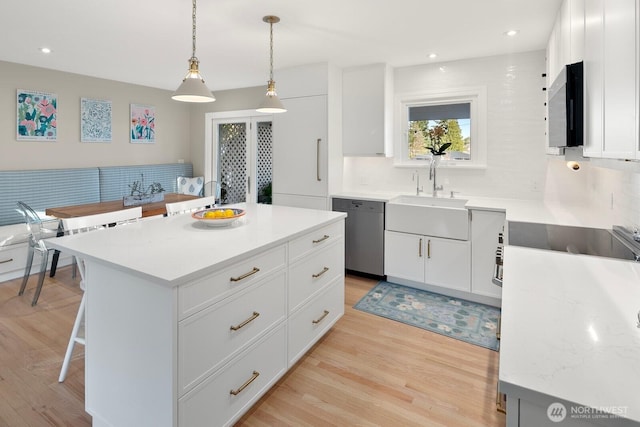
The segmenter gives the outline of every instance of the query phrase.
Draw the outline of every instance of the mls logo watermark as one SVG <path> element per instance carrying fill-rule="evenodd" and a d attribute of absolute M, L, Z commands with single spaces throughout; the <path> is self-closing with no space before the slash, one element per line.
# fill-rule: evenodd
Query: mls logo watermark
<path fill-rule="evenodd" d="M 553 422 L 559 422 L 563 421 L 566 417 L 567 413 L 566 407 L 560 403 L 556 402 L 549 405 L 547 411 L 547 415 L 549 419 Z"/>
<path fill-rule="evenodd" d="M 616 406 L 616 405 L 596 407 L 592 407 L 580 405 L 571 405 L 569 411 L 567 409 L 562 403 L 556 402 L 549 405 L 547 409 L 547 415 L 550 420 L 555 423 L 561 422 L 568 417 L 574 419 L 614 419 L 624 417 L 627 412 L 627 406 Z"/>

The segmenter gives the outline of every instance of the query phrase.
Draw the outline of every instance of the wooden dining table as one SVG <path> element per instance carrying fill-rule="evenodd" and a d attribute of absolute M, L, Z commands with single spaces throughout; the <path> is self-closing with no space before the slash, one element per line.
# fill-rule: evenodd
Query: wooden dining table
<path fill-rule="evenodd" d="M 123 199 L 116 200 L 94 203 L 68 206 L 58 207 L 46 208 L 45 213 L 46 215 L 62 219 L 67 218 L 98 214 L 127 209 L 135 206 L 124 206 Z M 142 217 L 146 217 L 166 214 L 166 203 L 180 202 L 194 199 L 199 197 L 191 195 L 174 193 L 166 193 L 163 201 L 150 203 L 141 205 L 142 209 Z"/>

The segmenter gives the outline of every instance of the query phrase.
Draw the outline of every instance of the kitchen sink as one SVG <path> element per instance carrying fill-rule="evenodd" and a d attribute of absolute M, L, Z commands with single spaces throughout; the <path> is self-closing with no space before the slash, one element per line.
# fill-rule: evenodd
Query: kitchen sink
<path fill-rule="evenodd" d="M 466 199 L 445 198 L 437 198 L 425 196 L 416 196 L 402 195 L 392 199 L 387 203 L 386 212 L 386 230 L 462 240 L 468 240 L 469 232 L 469 226 L 468 211 L 464 207 L 467 201 Z"/>
<path fill-rule="evenodd" d="M 424 196 L 402 195 L 391 199 L 390 203 L 426 206 L 448 207 L 457 208 L 464 208 L 467 202 L 467 199 L 455 198 L 447 198 Z"/>

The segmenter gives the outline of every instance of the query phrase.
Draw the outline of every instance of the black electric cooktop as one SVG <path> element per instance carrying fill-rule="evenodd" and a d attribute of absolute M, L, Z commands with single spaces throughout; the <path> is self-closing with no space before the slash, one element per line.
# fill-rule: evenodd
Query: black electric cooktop
<path fill-rule="evenodd" d="M 509 245 L 589 255 L 637 261 L 640 256 L 640 250 L 632 248 L 632 244 L 624 243 L 622 238 L 618 237 L 617 232 L 604 229 L 521 222 L 508 222 L 508 241 Z"/>

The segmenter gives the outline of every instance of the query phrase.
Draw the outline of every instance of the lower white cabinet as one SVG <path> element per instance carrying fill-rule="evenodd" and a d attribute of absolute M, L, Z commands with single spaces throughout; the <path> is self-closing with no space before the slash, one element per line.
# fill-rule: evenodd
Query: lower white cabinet
<path fill-rule="evenodd" d="M 492 281 L 494 271 L 496 255 L 496 251 L 498 244 L 498 236 L 503 230 L 505 222 L 505 213 L 498 211 L 472 210 L 471 213 L 471 289 L 472 293 L 484 296 L 500 299 L 502 294 L 502 288 L 496 285 Z"/>
<path fill-rule="evenodd" d="M 4 247 L 0 247 L 0 281 L 8 280 L 19 277 L 23 274 L 25 269 L 28 249 L 27 247 L 28 243 L 23 243 L 19 244 Z M 37 272 L 38 270 L 37 266 L 31 270 Z M 35 263 L 39 263 L 39 259 L 34 258 Z"/>
<path fill-rule="evenodd" d="M 441 238 L 390 231 L 385 231 L 385 274 L 393 278 L 397 278 L 460 291 L 470 292 L 470 246 L 468 241 Z"/>

